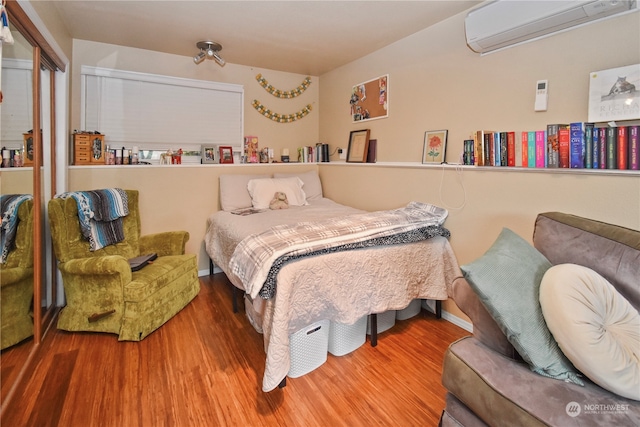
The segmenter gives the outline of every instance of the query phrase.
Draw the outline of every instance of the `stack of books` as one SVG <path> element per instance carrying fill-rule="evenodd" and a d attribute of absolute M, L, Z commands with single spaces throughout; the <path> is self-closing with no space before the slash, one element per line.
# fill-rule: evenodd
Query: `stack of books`
<path fill-rule="evenodd" d="M 303 146 L 298 148 L 298 162 L 304 163 L 323 162 L 329 162 L 329 144 L 318 143 L 314 146 Z"/>
<path fill-rule="evenodd" d="M 465 165 L 488 166 L 517 166 L 533 168 L 560 168 L 640 170 L 640 142 L 639 125 L 598 127 L 588 122 L 575 122 L 566 124 L 548 124 L 545 130 L 514 132 L 476 131 L 472 138 L 464 141 L 463 161 Z M 516 154 L 518 146 L 520 153 Z"/>

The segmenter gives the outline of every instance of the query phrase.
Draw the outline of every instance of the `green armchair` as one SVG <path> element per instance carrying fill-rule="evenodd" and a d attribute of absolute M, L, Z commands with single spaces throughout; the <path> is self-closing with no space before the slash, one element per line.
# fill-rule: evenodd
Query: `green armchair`
<path fill-rule="evenodd" d="M 78 214 L 77 204 L 74 198 L 55 198 L 49 201 L 48 211 L 54 250 L 62 276 L 67 305 L 60 312 L 57 328 L 62 330 L 103 332 L 119 334 L 119 340 L 140 341 L 161 326 L 186 306 L 199 292 L 200 288 L 195 255 L 183 253 L 190 234 L 185 231 L 174 231 L 141 236 L 141 225 L 138 204 L 138 191 L 127 190 L 129 213 L 123 220 L 125 241 L 90 252 L 88 241 L 82 236 Z M 154 252 L 159 256 L 154 262 L 135 272 L 131 271 L 128 259 Z"/>
<path fill-rule="evenodd" d="M 32 301 L 34 288 L 33 279 L 33 200 L 26 200 L 19 205 L 18 212 L 18 221 L 15 240 L 15 247 L 7 256 L 6 262 L 0 266 L 0 298 L 1 348 L 4 349 L 20 342 L 33 335 Z"/>

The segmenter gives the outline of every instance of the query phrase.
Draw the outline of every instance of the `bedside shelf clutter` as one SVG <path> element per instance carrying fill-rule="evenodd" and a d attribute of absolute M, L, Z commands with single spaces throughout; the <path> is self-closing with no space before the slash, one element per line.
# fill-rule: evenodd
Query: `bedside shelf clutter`
<path fill-rule="evenodd" d="M 73 133 L 73 159 L 74 165 L 105 165 L 105 158 L 104 135 L 89 133 Z"/>

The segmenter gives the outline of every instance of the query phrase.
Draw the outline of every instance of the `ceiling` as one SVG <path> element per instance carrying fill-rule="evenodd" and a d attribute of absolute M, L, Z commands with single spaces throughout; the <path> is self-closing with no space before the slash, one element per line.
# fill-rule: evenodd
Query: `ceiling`
<path fill-rule="evenodd" d="M 210 40 L 220 43 L 223 47 L 219 54 L 229 63 L 318 76 L 359 58 L 470 8 L 481 2 L 456 0 L 436 1 L 266 1 L 144 0 L 140 1 L 118 0 L 50 0 L 58 10 L 72 38 L 132 47 L 191 57 L 198 53 L 195 42 Z"/>

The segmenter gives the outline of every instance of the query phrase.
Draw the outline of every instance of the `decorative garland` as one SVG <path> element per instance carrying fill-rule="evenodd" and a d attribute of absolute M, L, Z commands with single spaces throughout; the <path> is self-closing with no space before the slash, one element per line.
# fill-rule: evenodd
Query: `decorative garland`
<path fill-rule="evenodd" d="M 289 99 L 294 98 L 300 95 L 310 86 L 311 82 L 311 77 L 309 76 L 305 78 L 301 84 L 295 89 L 287 91 L 283 91 L 275 88 L 269 84 L 267 80 L 263 78 L 261 74 L 256 75 L 256 79 L 265 90 L 274 96 L 280 98 L 285 99 Z"/>
<path fill-rule="evenodd" d="M 270 110 L 265 107 L 257 100 L 253 100 L 252 106 L 262 115 L 270 119 L 279 123 L 290 123 L 303 118 L 304 117 L 309 114 L 312 109 L 311 103 L 309 104 L 298 112 L 291 114 L 282 114 L 274 113 Z"/>

